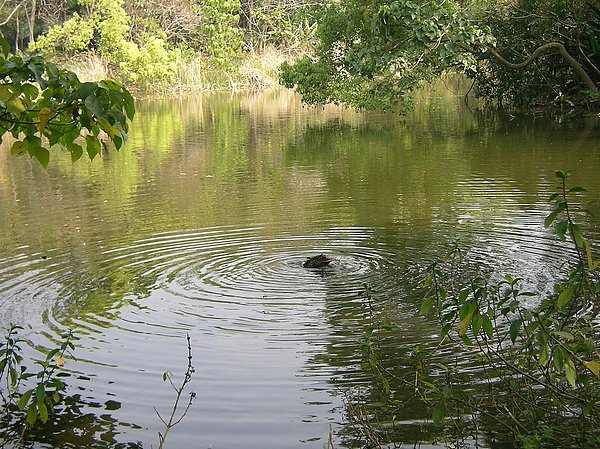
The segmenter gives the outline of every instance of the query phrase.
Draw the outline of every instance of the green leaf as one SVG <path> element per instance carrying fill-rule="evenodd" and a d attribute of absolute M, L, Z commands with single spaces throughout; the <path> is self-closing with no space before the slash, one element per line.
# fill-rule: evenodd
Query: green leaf
<path fill-rule="evenodd" d="M 513 343 L 515 343 L 519 333 L 519 331 L 523 323 L 522 320 L 519 319 L 512 322 L 510 328 L 509 332 L 510 338 Z"/>
<path fill-rule="evenodd" d="M 555 331 L 553 334 L 556 336 L 561 337 L 568 341 L 571 341 L 575 339 L 574 335 L 568 332 L 564 331 Z"/>
<path fill-rule="evenodd" d="M 470 313 L 462 319 L 459 324 L 458 332 L 459 336 L 464 337 L 472 321 L 473 315 L 473 313 Z"/>
<path fill-rule="evenodd" d="M 555 229 L 557 235 L 560 239 L 561 241 L 565 241 L 566 239 L 566 234 L 568 230 L 568 222 L 567 220 L 563 220 L 559 222 L 558 222 Z"/>
<path fill-rule="evenodd" d="M 558 215 L 560 213 L 564 210 L 564 206 L 561 207 L 559 204 L 545 219 L 544 222 L 544 227 L 547 228 L 554 222 Z M 562 204 L 564 203 L 559 203 Z"/>
<path fill-rule="evenodd" d="M 15 141 L 11 147 L 11 155 L 14 156 L 21 156 L 27 152 L 28 152 L 28 145 L 26 142 L 20 141 Z"/>
<path fill-rule="evenodd" d="M 581 187 L 574 187 L 568 190 L 569 193 L 583 192 L 587 192 L 587 190 L 585 188 Z"/>
<path fill-rule="evenodd" d="M 83 82 L 78 89 L 78 94 L 80 98 L 84 100 L 90 95 L 94 93 L 98 88 L 98 84 L 94 82 Z"/>
<path fill-rule="evenodd" d="M 572 284 L 574 285 L 571 285 L 561 292 L 557 300 L 557 303 L 559 307 L 563 307 L 567 305 L 570 301 L 575 291 L 576 287 L 576 285 Z"/>
<path fill-rule="evenodd" d="M 7 40 L 2 37 L 0 37 L 0 46 L 2 51 L 2 55 L 5 57 L 9 55 L 10 53 L 10 46 Z"/>
<path fill-rule="evenodd" d="M 483 328 L 489 340 L 493 338 L 493 326 L 492 322 L 490 318 L 487 314 L 483 314 L 482 317 L 483 324 Z"/>
<path fill-rule="evenodd" d="M 554 201 L 559 195 L 559 193 L 555 193 L 551 195 L 548 199 L 548 201 Z"/>
<path fill-rule="evenodd" d="M 71 142 L 67 144 L 67 149 L 71 154 L 71 158 L 72 162 L 74 162 L 78 160 L 83 154 L 83 148 L 79 145 Z"/>
<path fill-rule="evenodd" d="M 38 384 L 35 390 L 36 399 L 38 403 L 41 403 L 45 401 L 46 395 L 45 389 L 44 385 L 42 383 Z"/>
<path fill-rule="evenodd" d="M 448 323 L 444 325 L 441 330 L 440 333 L 441 338 L 442 338 L 446 337 L 452 328 L 452 324 Z"/>
<path fill-rule="evenodd" d="M 29 402 L 29 401 L 34 390 L 30 389 L 23 394 L 19 400 L 18 405 L 19 410 L 24 410 Z"/>
<path fill-rule="evenodd" d="M 48 420 L 48 416 L 49 416 L 47 407 L 45 403 L 41 402 L 42 403 L 38 403 L 38 410 L 39 416 L 42 422 L 44 423 Z"/>
<path fill-rule="evenodd" d="M 92 161 L 94 159 L 96 155 L 100 153 L 101 149 L 100 143 L 96 137 L 92 135 L 85 136 L 86 145 L 86 149 L 89 157 Z"/>
<path fill-rule="evenodd" d="M 433 306 L 435 302 L 435 298 L 431 297 L 424 300 L 421 305 L 420 312 L 418 312 L 422 315 L 426 315 Z"/>
<path fill-rule="evenodd" d="M 565 360 L 564 371 L 565 369 L 565 376 L 567 380 L 572 387 L 572 388 L 576 388 L 577 384 L 577 375 L 575 367 L 573 360 L 569 357 Z"/>
<path fill-rule="evenodd" d="M 581 229 L 578 225 L 574 224 L 571 225 L 571 230 L 573 238 L 575 242 L 578 247 L 583 248 L 585 245 L 586 240 L 583 236 L 583 233 Z"/>
<path fill-rule="evenodd" d="M 428 274 L 423 281 L 423 285 L 421 285 L 425 288 L 432 284 L 433 279 L 433 275 L 432 274 Z"/>
<path fill-rule="evenodd" d="M 446 410 L 445 409 L 445 405 L 443 401 L 439 401 L 434 407 L 432 413 L 432 418 L 435 424 L 439 424 L 438 425 L 442 423 L 444 419 Z"/>
<path fill-rule="evenodd" d="M 478 335 L 483 323 L 483 320 L 481 314 L 476 311 L 473 316 L 472 325 L 473 335 Z"/>
<path fill-rule="evenodd" d="M 5 102 L 6 107 L 9 112 L 15 115 L 19 115 L 27 110 L 27 106 L 24 101 L 20 98 L 19 97 L 15 97 Z"/>
<path fill-rule="evenodd" d="M 35 423 L 37 419 L 37 404 L 34 400 L 29 406 L 27 410 L 26 419 L 27 423 L 32 427 Z"/>
<path fill-rule="evenodd" d="M 43 168 L 47 168 L 49 162 L 50 154 L 48 150 L 42 147 L 38 147 L 33 151 L 33 156 L 38 160 L 40 164 Z"/>
<path fill-rule="evenodd" d="M 585 361 L 583 362 L 587 369 L 591 371 L 595 376 L 600 377 L 600 363 L 596 361 Z"/>

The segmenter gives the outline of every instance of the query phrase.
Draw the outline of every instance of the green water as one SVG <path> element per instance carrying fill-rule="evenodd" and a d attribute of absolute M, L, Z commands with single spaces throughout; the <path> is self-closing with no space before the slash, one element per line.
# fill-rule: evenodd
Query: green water
<path fill-rule="evenodd" d="M 290 92 L 277 91 L 253 95 L 214 95 L 175 100 L 139 103 L 129 142 L 119 153 L 110 152 L 95 160 L 71 163 L 67 155 L 54 155 L 46 171 L 31 160 L 11 158 L 6 147 L 0 155 L 0 324 L 23 324 L 31 357 L 54 345 L 62 332 L 72 328 L 80 340 L 66 367 L 68 385 L 84 404 L 52 429 L 58 434 L 45 440 L 50 447 L 116 447 L 131 441 L 154 447 L 161 427 L 153 406 L 166 413 L 175 396 L 161 378 L 165 370 L 181 377 L 186 363 L 185 333 L 190 333 L 196 370 L 191 387 L 198 395 L 186 418 L 169 435 L 169 448 L 323 448 L 330 424 L 338 445 L 352 440 L 342 398 L 371 394 L 372 381 L 363 364 L 359 341 L 373 311 L 390 325 L 392 339 L 384 353 L 389 365 L 408 375 L 403 358 L 411 348 L 437 344 L 435 324 L 416 316 L 421 298 L 414 292 L 423 268 L 458 241 L 469 264 L 500 274 L 508 272 L 524 277 L 527 286 L 547 290 L 564 249 L 543 226 L 556 169 L 573 169 L 573 181 L 591 192 L 580 201 L 600 198 L 600 118 L 547 120 L 533 115 L 518 117 L 475 113 L 451 95 L 424 97 L 409 116 L 358 113 L 333 107 L 307 108 Z M 410 448 L 418 436 L 412 425 L 429 416 L 427 411 L 407 405 L 398 419 L 408 424 L 404 441 Z M 321 252 L 334 259 L 329 269 L 317 273 L 302 268 L 304 258 Z M 588 234 L 596 245 L 600 240 L 598 226 L 591 221 Z M 364 283 L 374 289 L 371 303 L 366 299 Z"/>

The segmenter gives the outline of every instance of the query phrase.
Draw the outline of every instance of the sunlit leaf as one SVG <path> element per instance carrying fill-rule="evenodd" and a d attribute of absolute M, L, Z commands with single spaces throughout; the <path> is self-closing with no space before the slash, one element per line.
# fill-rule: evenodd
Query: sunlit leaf
<path fill-rule="evenodd" d="M 11 147 L 11 155 L 16 156 L 21 156 L 26 153 L 28 152 L 28 145 L 26 142 L 20 141 L 15 141 Z"/>
<path fill-rule="evenodd" d="M 6 102 L 5 104 L 8 111 L 13 114 L 17 115 L 22 113 L 26 111 L 27 107 L 25 103 L 21 98 L 15 97 Z"/>
<path fill-rule="evenodd" d="M 583 362 L 587 369 L 588 369 L 596 376 L 600 377 L 600 363 L 596 361 L 585 361 Z"/>
<path fill-rule="evenodd" d="M 40 111 L 38 115 L 38 122 L 37 126 L 39 134 L 43 134 L 43 133 L 52 113 L 52 109 L 48 107 L 43 107 Z"/>
<path fill-rule="evenodd" d="M 574 388 L 576 388 L 577 384 L 577 375 L 575 367 L 573 360 L 570 357 L 565 360 L 564 370 L 565 372 L 565 376 L 570 385 Z"/>

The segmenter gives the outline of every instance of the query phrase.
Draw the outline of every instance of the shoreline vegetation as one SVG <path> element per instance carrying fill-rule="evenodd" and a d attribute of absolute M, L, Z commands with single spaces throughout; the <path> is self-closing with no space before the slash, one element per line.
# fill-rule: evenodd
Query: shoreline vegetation
<path fill-rule="evenodd" d="M 173 0 L 168 4 L 155 0 L 85 0 L 36 2 L 36 0 L 5 2 L 0 8 L 0 33 L 10 44 L 5 52 L 38 54 L 64 68 L 76 72 L 83 82 L 114 78 L 140 97 L 175 96 L 192 92 L 232 90 L 262 90 L 282 84 L 300 93 L 307 104 L 343 104 L 360 109 L 378 109 L 402 112 L 410 108 L 413 92 L 449 73 L 456 73 L 471 81 L 465 92 L 488 109 L 551 109 L 596 112 L 600 111 L 600 7 L 592 0 L 516 0 L 508 3 L 500 0 L 441 1 L 323 0 Z"/>
<path fill-rule="evenodd" d="M 297 55 L 287 53 L 270 46 L 259 53 L 249 53 L 239 58 L 233 67 L 225 68 L 217 66 L 213 66 L 208 58 L 198 57 L 191 59 L 178 58 L 176 62 L 176 70 L 174 80 L 168 82 L 159 80 L 151 83 L 137 84 L 128 84 L 128 88 L 137 99 L 148 99 L 168 97 L 175 97 L 192 93 L 198 93 L 232 91 L 262 91 L 280 87 L 279 76 L 279 68 L 284 61 L 296 59 Z M 109 78 L 119 78 L 118 74 L 104 58 L 96 54 L 87 54 L 76 60 L 56 61 L 60 66 L 75 73 L 82 82 L 95 82 Z M 303 50 L 297 54 L 304 54 Z"/>

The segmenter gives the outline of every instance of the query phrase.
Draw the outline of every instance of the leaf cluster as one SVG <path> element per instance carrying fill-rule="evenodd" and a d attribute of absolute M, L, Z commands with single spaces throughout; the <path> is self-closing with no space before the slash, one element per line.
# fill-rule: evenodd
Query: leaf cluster
<path fill-rule="evenodd" d="M 100 153 L 105 140 L 111 142 L 118 151 L 127 138 L 128 126 L 135 113 L 134 99 L 122 84 L 113 80 L 81 83 L 74 73 L 59 68 L 38 55 L 27 55 L 21 56 L 10 54 L 6 41 L 0 39 L 2 50 L 0 57 L 0 128 L 2 134 L 10 133 L 15 140 L 11 148 L 11 153 L 16 156 L 28 154 L 38 160 L 43 167 L 47 167 L 50 157 L 49 148 L 56 146 L 69 152 L 73 160 L 80 159 L 85 149 L 91 160 Z"/>
<path fill-rule="evenodd" d="M 425 81 L 431 80 L 449 68 L 457 67 L 461 70 L 472 70 L 477 62 L 474 55 L 493 41 L 488 29 L 472 22 L 464 9 L 455 1 L 423 1 L 400 0 L 392 1 L 372 0 L 368 1 L 342 0 L 329 6 L 320 21 L 317 33 L 320 42 L 312 72 L 327 73 L 327 82 L 314 83 L 303 75 L 310 69 L 306 59 L 299 61 L 294 65 L 285 65 L 282 69 L 282 81 L 286 86 L 295 86 L 308 103 L 333 102 L 343 102 L 359 108 L 370 109 L 393 109 L 407 104 L 410 93 Z"/>
<path fill-rule="evenodd" d="M 459 375 L 450 367 L 444 367 L 448 377 L 427 384 L 427 395 L 432 404 L 432 418 L 441 425 L 445 417 L 476 411 L 482 418 L 500 425 L 517 441 L 540 437 L 539 428 L 551 429 L 544 442 L 564 447 L 575 447 L 586 441 L 600 442 L 600 353 L 598 321 L 600 285 L 596 276 L 599 265 L 592 257 L 590 246 L 570 211 L 568 196 L 586 191 L 578 187 L 568 189 L 565 184 L 570 172 L 557 171 L 556 175 L 559 180 L 558 192 L 550 197 L 555 206 L 545 221 L 546 228 L 555 223 L 558 239 L 571 241 L 575 254 L 575 266 L 568 270 L 566 278 L 555 284 L 556 294 L 545 297 L 539 293 L 521 290 L 522 280 L 508 275 L 498 282 L 491 282 L 487 277 L 477 276 L 461 281 L 455 271 L 437 263 L 430 266 L 424 284 L 429 292 L 420 309 L 421 315 L 434 312 L 440 325 L 442 339 L 459 341 L 469 350 L 475 351 L 484 388 L 473 390 L 459 386 Z M 564 255 L 569 259 L 573 253 Z"/>
<path fill-rule="evenodd" d="M 38 420 L 44 424 L 54 412 L 56 406 L 61 402 L 66 385 L 57 375 L 57 371 L 64 365 L 66 352 L 75 348 L 72 333 L 64 335 L 61 344 L 56 348 L 48 352 L 44 360 L 35 362 L 38 366 L 37 370 L 30 371 L 23 363 L 21 344 L 25 341 L 18 335 L 22 328 L 15 325 L 10 325 L 4 341 L 0 343 L 0 443 L 22 443 L 26 440 L 28 430 L 34 427 Z"/>

